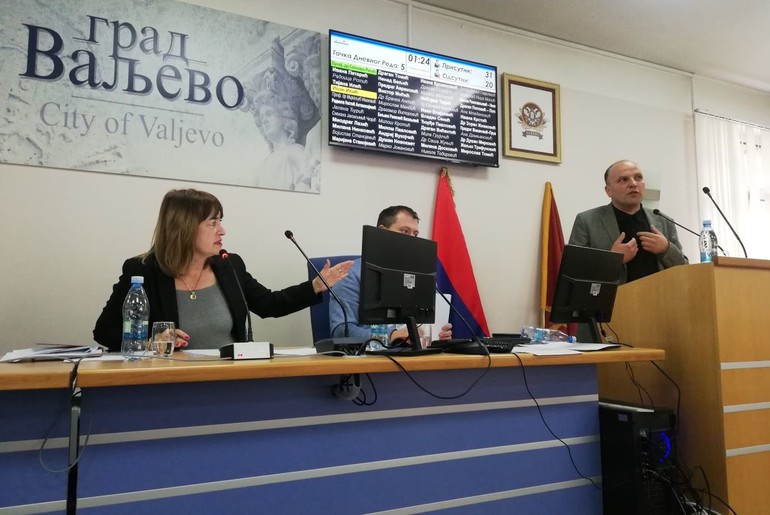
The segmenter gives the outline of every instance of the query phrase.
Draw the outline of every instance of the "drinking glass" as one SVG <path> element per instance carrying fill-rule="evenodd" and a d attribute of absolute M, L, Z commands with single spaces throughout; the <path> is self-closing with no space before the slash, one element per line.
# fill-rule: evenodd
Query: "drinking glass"
<path fill-rule="evenodd" d="M 432 341 L 432 330 L 433 328 L 431 324 L 424 324 L 419 326 L 418 330 L 420 337 L 421 343 L 421 347 L 425 348 L 429 347 Z"/>
<path fill-rule="evenodd" d="M 175 326 L 174 322 L 165 321 L 153 322 L 150 344 L 151 355 L 155 357 L 168 357 L 173 353 L 176 339 Z"/>

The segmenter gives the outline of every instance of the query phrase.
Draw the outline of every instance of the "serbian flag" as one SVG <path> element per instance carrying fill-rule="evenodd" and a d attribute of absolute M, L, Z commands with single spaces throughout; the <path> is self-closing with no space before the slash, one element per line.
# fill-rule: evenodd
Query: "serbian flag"
<path fill-rule="evenodd" d="M 542 229 L 540 317 L 540 327 L 559 329 L 568 334 L 576 335 L 576 324 L 550 324 L 550 315 L 553 298 L 565 243 L 559 215 L 550 182 L 546 182 L 542 210 Z"/>
<path fill-rule="evenodd" d="M 451 303 L 454 308 L 450 310 L 449 321 L 452 325 L 453 338 L 469 338 L 473 336 L 489 336 L 489 330 L 480 299 L 476 282 L 462 229 L 456 212 L 448 169 L 441 168 L 434 214 L 432 239 L 437 242 L 438 261 L 437 266 L 437 287 L 443 294 L 451 294 Z M 471 327 L 474 334 L 470 334 L 469 329 L 455 311 L 455 308 Z"/>

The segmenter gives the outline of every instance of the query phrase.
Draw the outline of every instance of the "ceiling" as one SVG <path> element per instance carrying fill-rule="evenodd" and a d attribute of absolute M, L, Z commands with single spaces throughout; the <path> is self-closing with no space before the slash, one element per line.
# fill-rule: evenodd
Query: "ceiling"
<path fill-rule="evenodd" d="M 649 62 L 702 76 L 770 92 L 770 1 L 763 0 L 488 0 L 417 0 L 423 3 L 565 41 Z"/>

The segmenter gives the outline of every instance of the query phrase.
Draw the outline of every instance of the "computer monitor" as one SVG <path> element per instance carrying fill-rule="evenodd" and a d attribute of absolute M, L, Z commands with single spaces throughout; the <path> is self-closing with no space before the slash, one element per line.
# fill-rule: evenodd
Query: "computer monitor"
<path fill-rule="evenodd" d="M 588 323 L 594 343 L 601 341 L 597 327 L 597 322 L 610 322 L 618 286 L 622 280 L 623 268 L 623 255 L 615 252 L 573 245 L 565 245 L 551 308 L 550 322 L 555 323 Z"/>
<path fill-rule="evenodd" d="M 361 284 L 359 307 L 359 322 L 363 324 L 406 324 L 409 335 L 409 346 L 399 347 L 374 352 L 380 354 L 396 354 L 401 356 L 436 353 L 442 350 L 421 347 L 417 323 L 434 323 L 435 310 L 437 246 L 435 241 L 370 226 L 364 226 L 362 235 Z"/>

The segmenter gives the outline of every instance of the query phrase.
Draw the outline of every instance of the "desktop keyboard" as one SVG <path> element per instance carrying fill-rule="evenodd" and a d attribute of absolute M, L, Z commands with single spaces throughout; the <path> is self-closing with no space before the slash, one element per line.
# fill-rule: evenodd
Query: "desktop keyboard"
<path fill-rule="evenodd" d="M 511 353 L 513 349 L 516 345 L 527 344 L 531 341 L 529 337 L 483 337 L 481 340 L 489 350 L 490 353 Z"/>
<path fill-rule="evenodd" d="M 448 353 L 469 354 L 486 354 L 476 341 L 471 339 L 450 339 L 446 340 L 436 340 L 431 343 L 430 348 L 439 348 Z M 513 349 L 516 345 L 529 343 L 530 339 L 526 337 L 521 337 L 508 336 L 504 337 L 482 337 L 478 339 L 485 345 L 489 353 L 511 353 Z"/>

